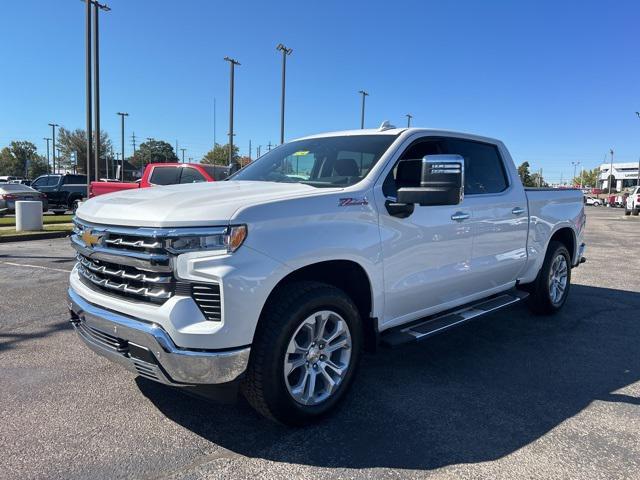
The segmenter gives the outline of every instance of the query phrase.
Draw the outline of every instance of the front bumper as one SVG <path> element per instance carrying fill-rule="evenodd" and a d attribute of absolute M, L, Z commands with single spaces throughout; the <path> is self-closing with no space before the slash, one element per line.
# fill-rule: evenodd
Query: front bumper
<path fill-rule="evenodd" d="M 244 347 L 231 350 L 216 351 L 197 349 L 188 349 L 177 347 L 163 328 L 157 324 L 146 322 L 98 307 L 86 301 L 70 288 L 68 292 L 71 321 L 76 331 L 85 344 L 95 352 L 146 378 L 169 385 L 180 386 L 227 383 L 237 379 L 246 369 L 249 360 L 250 348 Z"/>

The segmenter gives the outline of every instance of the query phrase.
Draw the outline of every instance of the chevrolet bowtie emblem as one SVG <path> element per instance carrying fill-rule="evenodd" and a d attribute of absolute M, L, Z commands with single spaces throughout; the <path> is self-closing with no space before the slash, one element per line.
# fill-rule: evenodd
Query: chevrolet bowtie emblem
<path fill-rule="evenodd" d="M 91 229 L 85 229 L 82 234 L 81 237 L 83 241 L 87 246 L 91 247 L 99 243 L 100 243 L 101 235 L 97 235 L 93 233 Z"/>

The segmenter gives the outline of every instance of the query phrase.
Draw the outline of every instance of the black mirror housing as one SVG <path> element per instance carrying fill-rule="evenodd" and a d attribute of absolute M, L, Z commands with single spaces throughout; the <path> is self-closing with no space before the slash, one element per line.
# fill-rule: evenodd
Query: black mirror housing
<path fill-rule="evenodd" d="M 461 203 L 464 193 L 464 159 L 459 155 L 427 155 L 422 160 L 420 186 L 399 188 L 397 194 L 397 202 L 403 204 L 417 204 L 421 206 L 454 205 Z"/>

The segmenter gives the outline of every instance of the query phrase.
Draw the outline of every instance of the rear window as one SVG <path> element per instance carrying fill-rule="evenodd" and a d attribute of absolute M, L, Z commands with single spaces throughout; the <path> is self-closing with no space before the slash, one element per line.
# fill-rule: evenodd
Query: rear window
<path fill-rule="evenodd" d="M 149 182 L 155 185 L 170 185 L 179 183 L 180 171 L 179 167 L 154 167 L 152 173 L 150 177 Z"/>
<path fill-rule="evenodd" d="M 201 164 L 201 166 L 207 173 L 212 178 L 216 181 L 221 181 L 228 177 L 228 167 L 224 166 L 212 165 L 207 165 Z"/>

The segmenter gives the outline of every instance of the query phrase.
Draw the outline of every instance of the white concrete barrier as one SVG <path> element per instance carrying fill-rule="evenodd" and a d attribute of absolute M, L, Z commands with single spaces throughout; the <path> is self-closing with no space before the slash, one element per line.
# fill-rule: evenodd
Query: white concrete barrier
<path fill-rule="evenodd" d="M 16 227 L 16 231 L 38 231 L 43 230 L 42 202 L 38 201 L 15 201 Z"/>

